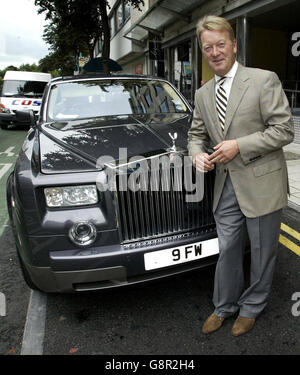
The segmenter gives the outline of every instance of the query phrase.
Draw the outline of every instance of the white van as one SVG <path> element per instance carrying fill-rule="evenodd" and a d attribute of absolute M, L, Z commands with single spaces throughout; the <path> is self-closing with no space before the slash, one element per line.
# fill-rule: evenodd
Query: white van
<path fill-rule="evenodd" d="M 2 129 L 7 129 L 8 125 L 16 123 L 15 114 L 16 110 L 33 110 L 36 117 L 37 117 L 39 113 L 44 89 L 46 85 L 51 79 L 51 74 L 46 73 L 19 71 L 6 71 L 3 81 L 3 86 L 0 99 L 0 125 Z"/>

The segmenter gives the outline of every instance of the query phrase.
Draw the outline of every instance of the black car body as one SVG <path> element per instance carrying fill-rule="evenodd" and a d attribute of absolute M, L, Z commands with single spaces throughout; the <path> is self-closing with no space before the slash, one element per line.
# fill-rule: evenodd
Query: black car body
<path fill-rule="evenodd" d="M 168 166 L 169 175 L 164 175 L 164 168 L 160 162 L 154 163 L 164 157 L 168 160 L 175 156 L 182 160 L 187 157 L 187 133 L 193 111 L 185 99 L 168 81 L 151 77 L 139 76 L 75 76 L 55 79 L 46 86 L 38 122 L 32 124 L 16 163 L 14 171 L 8 178 L 7 187 L 8 208 L 24 278 L 29 286 L 47 292 L 68 292 L 92 290 L 121 286 L 160 278 L 199 268 L 215 262 L 218 254 L 217 236 L 212 210 L 212 195 L 214 179 L 214 171 L 204 175 L 203 199 L 190 202 L 186 197 L 193 192 L 183 184 L 186 173 L 183 162 L 175 171 L 173 163 Z M 131 179 L 135 182 L 135 189 L 122 186 Z M 196 181 L 197 173 L 191 167 L 191 181 Z M 151 161 L 156 167 L 147 169 Z M 147 177 L 151 183 L 143 184 Z"/>

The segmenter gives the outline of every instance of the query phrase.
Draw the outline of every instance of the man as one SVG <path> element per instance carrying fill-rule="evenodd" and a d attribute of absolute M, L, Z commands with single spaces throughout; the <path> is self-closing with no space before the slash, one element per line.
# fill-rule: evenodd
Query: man
<path fill-rule="evenodd" d="M 236 336 L 246 333 L 253 327 L 256 318 L 265 307 L 270 290 L 275 263 L 280 227 L 282 209 L 287 203 L 287 169 L 282 147 L 293 140 L 293 125 L 288 103 L 276 73 L 264 70 L 244 67 L 236 62 L 237 47 L 232 28 L 225 19 L 214 16 L 206 16 L 197 24 L 197 34 L 204 57 L 216 76 L 196 91 L 193 121 L 188 136 L 188 148 L 196 168 L 204 173 L 216 168 L 213 209 L 218 233 L 220 254 L 216 268 L 213 301 L 215 309 L 205 322 L 201 331 L 207 334 L 215 331 L 221 327 L 224 319 L 240 311 L 232 329 L 232 334 Z M 251 246 L 251 269 L 250 286 L 244 291 L 243 256 L 247 229 Z M 215 151 L 211 155 L 207 152 L 211 148 Z"/>

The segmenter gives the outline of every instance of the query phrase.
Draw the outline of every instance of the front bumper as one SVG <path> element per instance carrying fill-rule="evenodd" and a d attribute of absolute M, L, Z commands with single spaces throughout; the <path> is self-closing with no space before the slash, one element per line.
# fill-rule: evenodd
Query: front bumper
<path fill-rule="evenodd" d="M 30 125 L 29 121 L 28 123 L 20 122 L 16 120 L 16 114 L 14 113 L 0 113 L 0 124 L 7 125 L 26 125 L 24 126 Z M 38 114 L 35 113 L 35 118 L 37 121 L 38 117 Z"/>
<path fill-rule="evenodd" d="M 67 293 L 105 289 L 140 283 L 163 278 L 190 271 L 216 263 L 219 254 L 205 257 L 195 260 L 154 270 L 146 271 L 144 261 L 144 254 L 149 252 L 162 250 L 216 238 L 216 233 L 212 232 L 188 239 L 169 243 L 158 246 L 145 247 L 134 249 L 125 250 L 121 245 L 109 246 L 111 251 L 101 254 L 79 255 L 72 251 L 68 252 L 64 251 L 54 251 L 49 253 L 50 263 L 49 267 L 41 267 L 28 264 L 23 258 L 23 262 L 34 284 L 41 290 L 45 292 L 54 292 Z"/>
<path fill-rule="evenodd" d="M 15 114 L 7 113 L 0 113 L 0 124 L 6 124 L 8 125 L 14 122 L 16 117 Z"/>
<path fill-rule="evenodd" d="M 127 273 L 126 267 L 122 266 L 80 271 L 74 271 L 58 272 L 54 271 L 49 267 L 36 267 L 25 265 L 30 275 L 32 280 L 39 289 L 45 292 L 73 293 L 74 292 L 98 290 L 131 285 L 173 276 L 186 272 L 191 271 L 214 264 L 216 263 L 218 255 L 214 255 L 197 261 L 194 261 L 171 269 L 158 271 L 151 273 L 138 276 L 128 276 Z"/>

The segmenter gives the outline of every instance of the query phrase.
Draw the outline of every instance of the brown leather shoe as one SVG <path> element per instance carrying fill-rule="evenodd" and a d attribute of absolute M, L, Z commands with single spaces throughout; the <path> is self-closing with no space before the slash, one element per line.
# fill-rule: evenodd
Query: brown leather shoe
<path fill-rule="evenodd" d="M 203 333 L 205 334 L 209 334 L 217 330 L 221 327 L 223 322 L 225 318 L 220 317 L 214 314 L 211 314 L 207 319 L 203 325 L 202 330 Z"/>
<path fill-rule="evenodd" d="M 232 328 L 232 335 L 235 336 L 239 336 L 246 333 L 251 330 L 254 325 L 255 321 L 255 319 L 253 318 L 249 318 L 240 316 L 236 319 Z"/>

